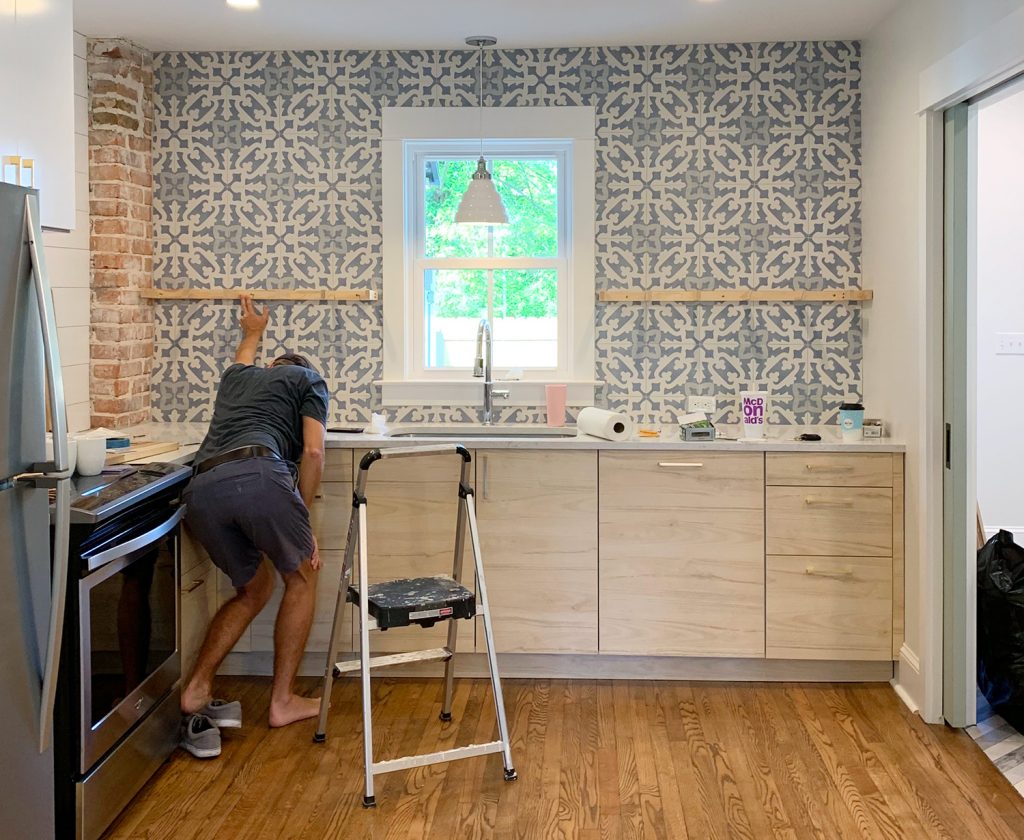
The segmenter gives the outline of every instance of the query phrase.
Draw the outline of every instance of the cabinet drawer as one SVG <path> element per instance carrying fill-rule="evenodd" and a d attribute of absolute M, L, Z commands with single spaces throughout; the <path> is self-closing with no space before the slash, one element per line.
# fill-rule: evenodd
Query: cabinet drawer
<path fill-rule="evenodd" d="M 769 555 L 892 556 L 892 490 L 887 488 L 785 487 L 768 487 L 766 494 L 766 548 Z"/>
<path fill-rule="evenodd" d="M 325 452 L 324 470 L 322 480 L 324 482 L 352 482 L 353 453 L 352 449 L 343 449 L 327 448 Z"/>
<path fill-rule="evenodd" d="M 698 451 L 667 451 L 645 452 L 630 451 L 626 452 L 601 452 L 600 457 L 600 510 L 695 510 L 704 509 L 761 510 L 764 505 L 764 463 L 762 455 L 753 453 L 714 453 Z"/>
<path fill-rule="evenodd" d="M 892 658 L 892 563 L 890 558 L 864 557 L 823 557 L 800 556 L 783 557 L 769 555 L 766 568 L 766 654 L 768 658 L 788 659 L 859 660 L 885 661 Z"/>
<path fill-rule="evenodd" d="M 893 467 L 892 456 L 888 454 L 786 453 L 768 453 L 766 457 L 766 484 L 771 485 L 873 487 L 891 487 L 893 483 Z"/>
<path fill-rule="evenodd" d="M 321 484 L 310 511 L 310 523 L 321 551 L 328 550 L 344 550 L 352 508 L 352 484 L 348 482 L 325 482 Z"/>
<path fill-rule="evenodd" d="M 211 561 L 207 560 L 194 567 L 190 574 L 182 576 L 181 583 L 180 616 L 180 648 L 182 660 L 182 673 L 186 676 L 190 675 L 207 629 L 217 609 L 217 589 L 216 570 Z"/>

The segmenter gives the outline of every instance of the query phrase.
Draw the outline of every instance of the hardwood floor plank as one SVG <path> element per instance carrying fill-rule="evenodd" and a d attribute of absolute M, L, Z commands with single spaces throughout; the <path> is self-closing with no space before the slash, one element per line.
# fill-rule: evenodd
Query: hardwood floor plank
<path fill-rule="evenodd" d="M 242 731 L 225 733 L 222 757 L 202 763 L 182 752 L 174 754 L 104 836 L 113 840 L 216 840 L 325 837 L 364 840 L 387 838 L 464 837 L 485 840 L 552 840 L 559 838 L 671 840 L 900 838 L 1009 839 L 1024 837 L 1024 801 L 965 732 L 927 725 L 905 708 L 887 685 L 731 684 L 625 681 L 507 680 L 504 687 L 518 782 L 504 782 L 500 756 L 492 755 L 377 777 L 377 808 L 362 808 L 363 766 L 359 680 L 337 681 L 325 745 L 312 744 L 312 722 L 270 731 L 266 724 L 270 681 L 256 678 L 225 678 L 217 683 L 220 696 L 242 698 L 246 724 Z M 452 723 L 440 724 L 440 679 L 374 679 L 374 739 L 377 759 L 494 739 L 497 728 L 487 680 L 456 680 Z M 316 693 L 318 680 L 301 683 L 304 693 Z"/>

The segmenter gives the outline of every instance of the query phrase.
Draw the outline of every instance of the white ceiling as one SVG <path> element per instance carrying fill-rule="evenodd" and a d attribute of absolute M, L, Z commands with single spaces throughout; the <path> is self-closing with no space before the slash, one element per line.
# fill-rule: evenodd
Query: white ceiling
<path fill-rule="evenodd" d="M 605 0 L 310 0 L 263 0 L 256 11 L 234 11 L 222 0 L 74 0 L 76 30 L 90 36 L 123 36 L 151 49 L 205 50 L 371 48 L 408 49 L 461 48 L 466 35 L 495 34 L 501 47 L 581 46 L 794 40 L 858 39 L 864 36 L 901 0 Z"/>

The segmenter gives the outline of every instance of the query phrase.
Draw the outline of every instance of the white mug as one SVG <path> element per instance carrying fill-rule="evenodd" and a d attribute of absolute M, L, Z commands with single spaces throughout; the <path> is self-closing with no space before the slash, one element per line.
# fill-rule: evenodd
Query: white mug
<path fill-rule="evenodd" d="M 100 474 L 105 466 L 106 456 L 106 437 L 96 437 L 82 436 L 77 439 L 77 465 L 78 473 L 83 476 L 92 476 Z"/>

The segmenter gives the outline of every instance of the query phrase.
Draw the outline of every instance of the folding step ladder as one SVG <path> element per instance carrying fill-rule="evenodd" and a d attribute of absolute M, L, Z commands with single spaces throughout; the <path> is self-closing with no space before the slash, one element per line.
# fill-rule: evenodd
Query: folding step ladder
<path fill-rule="evenodd" d="M 378 774 L 498 752 L 502 754 L 506 782 L 518 778 L 512 762 L 506 715 L 498 670 L 476 518 L 474 494 L 469 478 L 472 455 L 460 444 L 440 444 L 369 451 L 360 461 L 335 612 L 333 620 L 315 741 L 324 743 L 333 679 L 359 669 L 361 677 L 365 775 L 364 807 L 375 806 L 374 777 Z M 373 761 L 370 668 L 429 661 L 445 661 L 444 696 L 440 720 L 450 722 L 453 694 L 454 664 L 458 620 L 481 615 L 500 740 L 382 761 Z M 366 484 L 370 467 L 379 460 L 433 455 L 456 454 L 462 458 L 453 568 L 451 575 L 394 580 L 368 585 L 368 573 Z M 445 620 L 449 621 L 446 646 L 439 648 L 370 657 L 369 631 L 416 624 L 426 627 Z M 334 662 L 346 602 L 355 604 L 359 618 L 359 659 L 353 662 Z M 461 584 L 465 529 L 468 525 L 474 560 L 477 595 Z M 350 584 L 357 543 L 359 556 L 357 587 Z"/>

